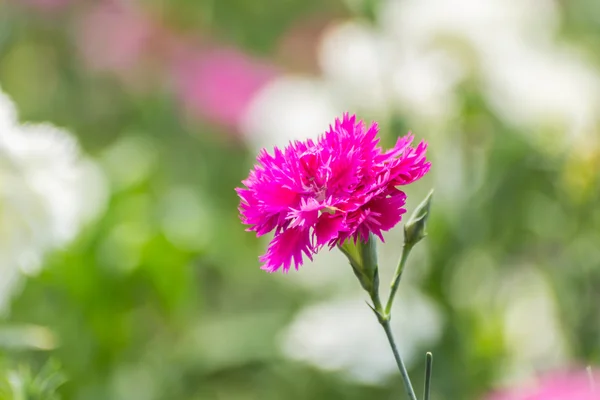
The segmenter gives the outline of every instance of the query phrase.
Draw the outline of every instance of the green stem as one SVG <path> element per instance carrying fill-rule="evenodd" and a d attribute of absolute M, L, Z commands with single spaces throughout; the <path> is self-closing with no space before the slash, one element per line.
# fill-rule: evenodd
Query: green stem
<path fill-rule="evenodd" d="M 416 396 L 409 377 L 407 370 L 401 357 L 399 353 L 392 333 L 390 324 L 389 319 L 380 318 L 379 321 L 382 326 L 383 327 L 393 352 L 396 362 L 401 374 L 407 394 L 410 400 L 417 400 Z"/>
<path fill-rule="evenodd" d="M 427 352 L 426 355 L 426 364 L 425 377 L 424 396 L 424 400 L 429 400 L 430 396 L 430 385 L 431 381 L 432 367 L 433 357 L 431 352 Z"/>
<path fill-rule="evenodd" d="M 373 303 L 373 309 L 376 311 L 377 317 L 380 321 L 380 319 L 385 316 L 382 313 L 382 306 L 378 290 L 374 289 L 370 296 Z"/>
<path fill-rule="evenodd" d="M 412 245 L 405 244 L 403 248 L 402 254 L 396 269 L 392 283 L 390 293 L 385 310 L 385 315 L 390 315 L 393 303 L 394 298 L 398 289 L 403 271 L 407 260 L 411 250 L 412 250 Z"/>

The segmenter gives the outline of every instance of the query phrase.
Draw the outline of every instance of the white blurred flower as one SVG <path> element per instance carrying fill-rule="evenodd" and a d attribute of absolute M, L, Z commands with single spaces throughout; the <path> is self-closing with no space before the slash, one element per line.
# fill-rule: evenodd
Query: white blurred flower
<path fill-rule="evenodd" d="M 66 132 L 48 124 L 19 124 L 14 106 L 9 98 L 0 91 L 0 304 L 0 311 L 5 311 L 7 303 L 21 281 L 21 273 L 34 274 L 40 269 L 44 253 L 67 243 L 74 238 L 82 223 L 97 215 L 103 206 L 106 193 L 102 172 L 90 161 L 80 157 L 77 141 Z"/>
<path fill-rule="evenodd" d="M 309 138 L 315 138 L 324 131 L 327 126 L 332 123 L 335 117 L 340 115 L 344 110 L 336 104 L 326 83 L 318 79 L 298 76 L 283 76 L 267 84 L 256 96 L 252 101 L 242 122 L 241 130 L 257 148 L 287 145 L 290 140 L 303 140 Z"/>
<path fill-rule="evenodd" d="M 512 379 L 519 380 L 526 376 L 533 377 L 536 371 L 561 367 L 568 363 L 568 350 L 566 346 L 567 342 L 559 319 L 555 295 L 545 277 L 533 268 L 522 267 L 517 273 L 513 273 L 503 281 L 503 287 L 500 292 L 500 297 L 505 305 L 504 312 L 504 331 L 505 343 L 511 355 L 510 362 L 505 367 L 504 379 L 507 384 Z"/>
<path fill-rule="evenodd" d="M 509 354 L 504 364 L 500 365 L 502 372 L 500 379 L 502 384 L 510 384 L 525 378 L 532 377 L 541 370 L 562 367 L 568 364 L 568 349 L 557 307 L 557 299 L 546 277 L 534 267 L 526 265 L 513 266 L 508 269 L 498 268 L 497 262 L 487 249 L 474 249 L 456 262 L 455 273 L 447 282 L 448 295 L 454 306 L 471 314 L 482 324 L 489 327 L 489 321 L 502 320 L 503 346 Z"/>
<path fill-rule="evenodd" d="M 494 51 L 494 47 L 508 38 L 517 36 L 524 40 L 549 37 L 559 24 L 556 3 L 552 0 L 389 0 L 382 2 L 379 18 L 383 30 L 406 46 L 424 49 L 434 45 L 440 40 L 449 38 L 461 40 L 479 52 Z"/>
<path fill-rule="evenodd" d="M 495 60 L 490 58 L 485 63 L 486 74 L 485 79 L 485 94 L 490 104 L 503 119 L 526 128 L 553 126 L 566 133 L 565 138 L 569 141 L 594 131 L 599 120 L 597 111 L 600 107 L 600 76 L 576 54 L 562 49 L 543 50 L 525 47 L 518 44 L 504 54 L 498 54 Z"/>
<path fill-rule="evenodd" d="M 457 113 L 459 102 L 454 92 L 457 85 L 464 77 L 465 73 L 463 66 L 443 51 L 423 53 L 407 51 L 398 54 L 393 73 L 390 80 L 390 84 L 393 91 L 395 106 L 409 116 L 427 120 L 431 123 L 436 121 L 444 123 L 449 118 Z"/>
<path fill-rule="evenodd" d="M 398 109 L 411 117 L 424 118 L 436 117 L 442 118 L 448 114 L 455 102 L 452 91 L 464 72 L 458 64 L 441 52 L 425 52 L 410 46 L 410 42 L 400 41 L 376 28 L 360 22 L 349 21 L 329 28 L 323 36 L 319 50 L 319 58 L 324 77 L 332 84 L 336 98 L 353 108 L 365 110 L 376 115 L 385 115 Z"/>
<path fill-rule="evenodd" d="M 324 370 L 341 372 L 349 378 L 367 384 L 382 384 L 387 379 L 398 372 L 391 350 L 381 327 L 360 294 L 350 297 L 332 300 L 310 306 L 301 311 L 294 321 L 281 333 L 281 350 L 289 358 L 313 365 Z M 398 292 L 397 305 L 391 323 L 399 349 L 405 362 L 409 366 L 418 360 L 424 347 L 435 342 L 441 333 L 442 324 L 441 315 L 432 302 L 419 293 L 403 288 Z"/>
<path fill-rule="evenodd" d="M 346 22 L 329 28 L 322 37 L 319 49 L 319 60 L 324 78 L 330 82 L 337 101 L 346 102 L 349 107 L 361 107 L 375 112 L 386 111 L 389 107 L 391 93 L 389 89 L 391 68 L 393 60 L 392 44 L 366 23 L 352 22 Z"/>
<path fill-rule="evenodd" d="M 400 112 L 412 125 L 431 131 L 440 130 L 456 117 L 461 106 L 457 92 L 458 85 L 470 76 L 478 82 L 484 98 L 495 113 L 506 122 L 528 132 L 543 133 L 549 128 L 562 134 L 561 140 L 553 144 L 563 148 L 577 138 L 587 142 L 596 133 L 599 120 L 596 110 L 600 108 L 600 76 L 590 63 L 568 46 L 556 43 L 559 26 L 559 8 L 554 0 L 384 0 L 379 7 L 377 24 L 373 25 L 356 20 L 336 24 L 326 30 L 319 45 L 319 62 L 323 72 L 321 78 L 310 79 L 283 77 L 261 92 L 248 112 L 243 129 L 251 140 L 260 145 L 286 144 L 289 138 L 301 139 L 321 133 L 332 120 L 334 111 L 368 112 L 370 116 L 384 121 L 391 113 Z"/>
<path fill-rule="evenodd" d="M 565 133 L 563 140 L 568 143 L 586 134 L 594 134 L 598 121 L 596 110 L 600 107 L 600 76 L 584 58 L 567 47 L 556 43 L 555 38 L 558 32 L 559 12 L 554 0 L 387 0 L 382 7 L 380 17 L 383 30 L 393 37 L 404 52 L 415 52 L 422 55 L 442 51 L 465 69 L 478 73 L 484 96 L 494 111 L 507 122 L 528 130 L 553 126 Z M 435 81 L 436 73 L 430 73 L 430 81 Z M 414 85 L 423 85 L 424 80 Z"/>

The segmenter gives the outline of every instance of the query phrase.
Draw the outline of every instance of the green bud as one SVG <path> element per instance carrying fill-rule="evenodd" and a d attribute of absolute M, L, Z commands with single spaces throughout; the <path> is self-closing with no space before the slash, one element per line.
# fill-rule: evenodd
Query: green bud
<path fill-rule="evenodd" d="M 337 246 L 348 259 L 353 270 L 361 285 L 369 294 L 373 294 L 378 288 L 379 284 L 378 269 L 376 246 L 376 240 L 371 233 L 366 243 L 359 239 L 356 243 L 351 239 L 346 240 L 344 244 Z"/>
<path fill-rule="evenodd" d="M 433 188 L 415 210 L 404 227 L 405 246 L 411 247 L 415 245 L 426 236 L 426 226 L 429 216 L 433 192 Z"/>

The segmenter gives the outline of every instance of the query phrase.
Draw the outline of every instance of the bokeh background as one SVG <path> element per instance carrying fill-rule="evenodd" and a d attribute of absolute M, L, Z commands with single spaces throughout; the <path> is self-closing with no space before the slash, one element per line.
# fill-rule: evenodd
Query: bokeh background
<path fill-rule="evenodd" d="M 430 143 L 431 174 L 407 189 L 409 214 L 432 186 L 436 191 L 428 238 L 413 252 L 396 304 L 394 329 L 419 393 L 426 350 L 434 353 L 433 399 L 481 399 L 497 387 L 519 384 L 546 371 L 600 363 L 600 3 L 596 0 L 87 0 L 4 0 L 0 2 L 0 139 L 0 374 L 3 399 L 152 400 L 157 399 L 348 399 L 400 399 L 405 394 L 382 332 L 364 302 L 366 298 L 341 254 L 325 252 L 297 272 L 270 275 L 260 270 L 258 258 L 268 242 L 246 232 L 238 220 L 235 187 L 245 178 L 259 149 L 319 135 L 345 110 L 380 124 L 384 146 L 409 131 Z M 384 290 L 402 246 L 401 227 L 388 234 L 380 256 Z"/>

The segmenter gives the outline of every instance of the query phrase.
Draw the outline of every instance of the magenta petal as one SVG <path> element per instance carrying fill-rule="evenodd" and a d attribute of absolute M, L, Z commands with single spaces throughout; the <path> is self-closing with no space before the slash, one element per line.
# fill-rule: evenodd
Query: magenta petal
<path fill-rule="evenodd" d="M 260 268 L 273 273 L 283 267 L 283 271 L 287 272 L 290 268 L 293 261 L 296 271 L 303 262 L 303 253 L 312 260 L 313 249 L 311 245 L 309 231 L 304 229 L 296 228 L 289 228 L 274 237 L 269 246 L 266 254 L 260 257 L 260 261 L 265 264 Z"/>
<path fill-rule="evenodd" d="M 387 197 L 377 198 L 371 201 L 368 206 L 369 206 L 371 211 L 377 214 L 376 219 L 378 223 L 378 228 L 382 231 L 388 231 L 391 229 L 401 221 L 403 215 L 406 211 L 403 207 L 406 201 L 406 196 L 403 192 L 399 192 L 391 197 Z"/>
<path fill-rule="evenodd" d="M 314 233 L 315 233 L 317 249 L 338 237 L 339 231 L 343 229 L 344 225 L 344 219 L 342 214 L 336 215 L 326 214 L 320 215 L 320 217 L 316 225 Z"/>
<path fill-rule="evenodd" d="M 310 199 L 306 200 L 302 199 L 299 209 L 292 209 L 289 214 L 287 219 L 291 220 L 290 227 L 297 227 L 309 228 L 315 225 L 319 216 L 319 211 L 326 207 L 325 205 L 321 204 L 314 199 Z"/>
<path fill-rule="evenodd" d="M 394 178 L 394 184 L 396 186 L 409 184 L 423 177 L 430 170 L 430 163 L 427 161 L 425 156 L 427 148 L 427 143 L 422 142 L 415 148 L 409 148 L 399 159 L 395 161 L 391 169 L 391 174 Z"/>

